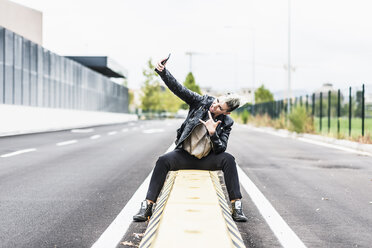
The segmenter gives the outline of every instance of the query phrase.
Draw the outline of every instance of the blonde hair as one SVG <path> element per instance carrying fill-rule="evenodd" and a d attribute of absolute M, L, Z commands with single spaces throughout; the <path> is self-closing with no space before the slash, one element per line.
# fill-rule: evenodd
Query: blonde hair
<path fill-rule="evenodd" d="M 228 112 L 231 112 L 240 106 L 241 101 L 239 96 L 236 94 L 231 93 L 227 93 L 224 97 L 224 100 L 228 107 L 229 108 Z"/>

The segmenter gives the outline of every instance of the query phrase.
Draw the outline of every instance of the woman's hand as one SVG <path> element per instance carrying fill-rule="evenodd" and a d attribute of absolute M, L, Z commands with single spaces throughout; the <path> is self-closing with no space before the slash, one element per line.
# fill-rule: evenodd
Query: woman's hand
<path fill-rule="evenodd" d="M 157 70 L 161 72 L 162 71 L 164 70 L 166 63 L 163 65 L 162 62 L 167 59 L 165 58 L 161 60 L 157 63 L 156 68 Z"/>
<path fill-rule="evenodd" d="M 210 120 L 204 121 L 200 119 L 198 120 L 203 124 L 204 124 L 208 131 L 210 136 L 213 136 L 216 130 L 216 127 L 222 122 L 219 120 L 216 122 L 214 122 L 214 121 L 210 112 L 211 111 L 208 111 L 209 119 Z"/>

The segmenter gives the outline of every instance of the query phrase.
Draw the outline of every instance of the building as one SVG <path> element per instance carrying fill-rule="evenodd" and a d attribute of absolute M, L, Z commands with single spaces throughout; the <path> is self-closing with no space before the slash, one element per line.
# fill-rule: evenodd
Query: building
<path fill-rule="evenodd" d="M 23 6 L 7 0 L 0 0 L 0 26 L 1 26 L 39 45 L 43 45 L 42 32 L 42 21 L 43 17 L 42 12 Z"/>
<path fill-rule="evenodd" d="M 241 100 L 242 104 L 240 105 L 243 105 L 247 103 L 253 104 L 254 102 L 254 89 L 252 88 L 242 88 L 236 93 L 241 96 Z"/>
<path fill-rule="evenodd" d="M 330 91 L 332 95 L 336 95 L 338 94 L 338 90 L 334 88 L 333 89 L 333 84 L 329 83 L 324 83 L 321 88 L 317 89 L 314 93 L 315 93 L 315 99 L 319 99 L 320 98 L 320 94 L 321 92 L 323 97 L 328 96 L 328 92 Z M 343 95 L 341 93 L 341 99 L 343 99 Z"/>
<path fill-rule="evenodd" d="M 37 11 L 6 0 L 0 0 L 0 104 L 67 109 L 124 113 L 128 113 L 128 88 L 113 81 L 112 77 L 126 78 L 127 71 L 109 58 L 104 56 L 98 57 L 69 57 L 60 56 L 42 47 L 42 13 Z"/>

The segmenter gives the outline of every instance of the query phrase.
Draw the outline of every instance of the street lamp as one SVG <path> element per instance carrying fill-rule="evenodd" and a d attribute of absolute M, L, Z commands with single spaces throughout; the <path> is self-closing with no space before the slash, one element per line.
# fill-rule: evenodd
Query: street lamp
<path fill-rule="evenodd" d="M 189 71 L 192 72 L 192 56 L 195 55 L 202 55 L 203 53 L 188 51 L 184 53 L 188 56 L 189 56 Z"/>
<path fill-rule="evenodd" d="M 287 108 L 287 112 L 289 115 L 290 111 L 290 107 L 291 89 L 291 67 L 292 69 L 291 62 L 291 7 L 291 0 L 288 0 L 288 89 Z"/>

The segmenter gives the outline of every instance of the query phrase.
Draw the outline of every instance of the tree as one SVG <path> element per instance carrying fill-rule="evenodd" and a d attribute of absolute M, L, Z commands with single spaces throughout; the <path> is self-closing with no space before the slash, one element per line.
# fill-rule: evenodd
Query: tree
<path fill-rule="evenodd" d="M 180 108 L 183 102 L 180 98 L 179 98 L 172 92 L 167 88 L 166 90 L 162 92 L 161 96 L 162 100 L 161 103 L 162 109 L 163 109 L 169 112 L 173 113 L 177 112 Z"/>
<path fill-rule="evenodd" d="M 256 104 L 259 103 L 274 101 L 274 99 L 273 95 L 269 90 L 264 87 L 264 85 L 261 85 L 255 92 L 255 102 Z"/>
<path fill-rule="evenodd" d="M 129 89 L 128 90 L 128 96 L 129 100 L 128 98 L 128 104 L 131 105 L 134 103 L 134 94 L 133 90 Z"/>
<path fill-rule="evenodd" d="M 169 89 L 164 89 L 161 84 L 154 69 L 155 68 L 152 62 L 151 57 L 147 63 L 147 68 L 143 69 L 143 74 L 146 78 L 144 83 L 142 89 L 143 94 L 141 98 L 141 107 L 143 111 L 154 111 L 158 112 L 162 111 L 175 112 L 179 109 L 182 102 L 179 98 L 172 93 Z"/>
<path fill-rule="evenodd" d="M 189 72 L 183 84 L 184 86 L 193 91 L 199 94 L 201 94 L 201 91 L 199 85 L 196 84 L 195 79 L 192 73 L 193 72 Z"/>
<path fill-rule="evenodd" d="M 121 84 L 126 87 L 128 88 L 128 79 L 126 78 L 124 78 Z"/>
<path fill-rule="evenodd" d="M 152 63 L 151 57 L 147 63 L 147 68 L 143 69 L 143 74 L 146 78 L 144 83 L 141 89 L 142 89 L 143 94 L 141 98 L 141 106 L 142 110 L 147 111 L 158 111 L 160 107 L 160 83 L 156 78 L 156 73 L 154 70 L 154 66 Z"/>
<path fill-rule="evenodd" d="M 200 88 L 198 84 L 196 84 L 195 79 L 192 73 L 193 72 L 189 72 L 183 84 L 185 87 L 199 94 L 201 94 L 201 92 Z M 188 109 L 188 105 L 185 103 L 184 102 L 181 106 L 182 109 Z"/>

